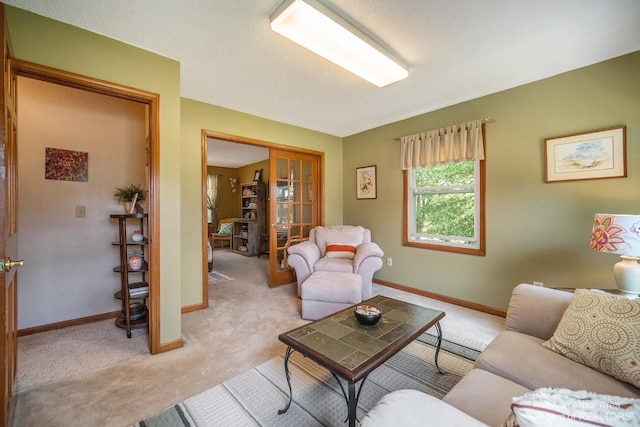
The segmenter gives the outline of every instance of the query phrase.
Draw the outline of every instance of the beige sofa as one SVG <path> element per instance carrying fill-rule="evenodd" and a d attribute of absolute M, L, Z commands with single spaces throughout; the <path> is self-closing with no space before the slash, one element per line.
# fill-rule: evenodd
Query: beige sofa
<path fill-rule="evenodd" d="M 640 398 L 640 389 L 609 375 L 576 362 L 542 346 L 543 342 L 552 337 L 565 311 L 570 305 L 573 295 L 568 292 L 524 284 L 515 287 L 507 312 L 506 329 L 481 354 L 476 361 L 474 367 L 441 401 L 429 395 L 413 390 L 402 390 L 388 394 L 377 403 L 362 421 L 361 426 L 366 427 L 390 425 L 422 425 L 429 419 L 430 425 L 501 426 L 511 413 L 512 398 L 543 387 L 555 387 L 573 390 L 584 390 L 607 395 Z"/>

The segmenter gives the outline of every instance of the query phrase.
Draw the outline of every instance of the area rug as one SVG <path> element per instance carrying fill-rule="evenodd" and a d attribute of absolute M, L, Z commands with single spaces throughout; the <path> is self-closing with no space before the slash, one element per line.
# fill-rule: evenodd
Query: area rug
<path fill-rule="evenodd" d="M 132 426 L 134 427 L 162 427 L 187 426 L 191 427 L 220 426 L 276 426 L 280 427 L 323 426 L 343 426 L 347 413 L 346 404 L 340 388 L 335 379 L 328 371 L 314 362 L 294 352 L 289 363 L 293 393 L 293 403 L 286 414 L 278 415 L 278 410 L 286 406 L 288 398 L 288 389 L 284 372 L 284 356 L 276 357 L 219 385 L 209 389 Z M 473 361 L 448 351 L 444 345 L 439 357 L 439 365 L 445 372 L 444 376 L 438 373 L 433 362 L 435 351 L 433 346 L 420 341 L 414 341 L 384 364 L 372 372 L 366 381 L 358 403 L 357 415 L 360 420 L 381 397 L 392 391 L 402 389 L 415 389 L 442 398 L 473 366 Z"/>
<path fill-rule="evenodd" d="M 219 282 L 227 280 L 234 280 L 234 279 L 224 274 L 217 271 L 210 271 L 208 275 L 208 284 L 218 283 Z"/>

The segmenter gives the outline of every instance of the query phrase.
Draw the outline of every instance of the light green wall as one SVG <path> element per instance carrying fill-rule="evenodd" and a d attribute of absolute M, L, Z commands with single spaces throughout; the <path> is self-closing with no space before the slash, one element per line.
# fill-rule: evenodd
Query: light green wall
<path fill-rule="evenodd" d="M 594 253 L 586 249 L 592 220 L 595 212 L 636 213 L 640 210 L 640 177 L 637 168 L 640 152 L 640 84 L 640 52 L 354 135 L 344 139 L 179 97 L 179 63 L 87 31 L 7 6 L 7 18 L 15 57 L 33 62 L 161 94 L 160 129 L 161 343 L 168 343 L 180 337 L 180 307 L 201 303 L 201 185 L 200 181 L 201 129 L 216 131 L 325 152 L 325 224 L 361 224 L 372 229 L 375 239 L 394 260 L 393 267 L 384 267 L 376 276 L 381 279 L 504 309 L 515 283 L 538 280 L 550 286 L 615 287 L 610 269 L 617 257 Z M 401 242 L 402 212 L 402 176 L 399 165 L 399 144 L 394 138 L 488 115 L 496 119 L 487 125 L 487 257 L 479 257 L 402 247 Z M 618 125 L 627 125 L 628 178 L 543 184 L 543 138 Z M 355 200 L 355 167 L 375 164 L 378 168 L 378 198 L 374 200 Z"/>
<path fill-rule="evenodd" d="M 568 287 L 616 287 L 611 270 L 618 257 L 589 251 L 588 244 L 595 212 L 640 214 L 640 51 L 632 54 L 367 131 L 344 139 L 344 223 L 361 224 L 372 229 L 373 238 L 393 260 L 393 267 L 384 267 L 375 277 L 391 282 L 499 308 L 506 308 L 512 288 L 520 282 L 543 281 L 545 286 Z M 400 169 L 400 144 L 394 138 L 479 118 L 488 115 L 495 119 L 486 125 L 487 184 L 486 189 L 487 255 L 482 257 L 411 248 L 402 246 L 402 173 Z M 609 127 L 627 125 L 627 178 L 564 182 L 548 184 L 543 183 L 543 146 L 545 138 Z M 378 196 L 377 200 L 355 200 L 355 167 L 377 165 Z"/>
<path fill-rule="evenodd" d="M 160 244 L 160 343 L 167 343 L 181 338 L 180 297 L 181 265 L 173 260 L 180 259 L 181 250 L 180 167 L 181 148 L 180 143 L 180 68 L 177 62 L 114 40 L 19 9 L 6 6 L 7 21 L 15 58 L 160 94 Z"/>
<path fill-rule="evenodd" d="M 325 224 L 341 224 L 343 213 L 343 191 L 342 166 L 343 160 L 342 139 L 337 137 L 298 127 L 183 98 L 181 102 L 181 180 L 182 252 L 180 256 L 182 267 L 182 306 L 188 306 L 200 303 L 202 298 L 202 273 L 201 256 L 202 240 L 201 217 L 202 208 L 201 195 L 201 148 L 202 130 L 215 131 L 295 147 L 313 150 L 325 153 Z"/>

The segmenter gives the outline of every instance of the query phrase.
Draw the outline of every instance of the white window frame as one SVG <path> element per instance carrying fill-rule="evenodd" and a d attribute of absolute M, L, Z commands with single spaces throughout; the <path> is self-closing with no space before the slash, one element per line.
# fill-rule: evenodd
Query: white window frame
<path fill-rule="evenodd" d="M 484 211 L 484 183 L 485 179 L 484 160 L 474 162 L 474 185 L 459 185 L 436 187 L 425 187 L 421 189 L 415 186 L 415 170 L 404 170 L 404 213 L 405 225 L 403 229 L 403 244 L 407 246 L 476 255 L 485 255 Z M 472 238 L 457 236 L 449 236 L 421 234 L 416 233 L 414 197 L 418 192 L 427 193 L 452 193 L 462 191 L 474 194 L 474 234 Z M 471 241 L 473 244 L 453 242 L 449 240 Z"/>

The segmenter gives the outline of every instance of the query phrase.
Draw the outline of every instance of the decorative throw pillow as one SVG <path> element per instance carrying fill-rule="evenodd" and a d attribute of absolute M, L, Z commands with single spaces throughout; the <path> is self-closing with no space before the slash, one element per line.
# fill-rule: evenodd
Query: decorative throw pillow
<path fill-rule="evenodd" d="M 596 292 L 585 289 L 577 289 L 574 294 L 570 305 L 565 312 L 554 334 L 543 346 L 572 360 L 611 375 L 618 379 L 640 388 L 640 299 L 633 300 L 601 292 Z"/>
<path fill-rule="evenodd" d="M 576 391 L 559 388 L 541 388 L 512 399 L 512 413 L 502 427 L 519 427 L 576 426 L 601 426 L 624 427 L 637 426 L 640 422 L 640 399 L 622 397 L 598 394 L 582 390 Z"/>
<path fill-rule="evenodd" d="M 326 245 L 330 243 L 349 244 L 357 247 L 363 243 L 364 235 L 364 228 L 360 226 L 318 226 L 315 230 L 315 241 L 320 250 L 321 256 L 326 256 Z"/>
<path fill-rule="evenodd" d="M 233 224 L 231 223 L 222 223 L 220 226 L 220 228 L 217 234 L 224 235 L 228 235 L 232 234 L 232 230 Z"/>
<path fill-rule="evenodd" d="M 353 259 L 356 253 L 356 248 L 354 245 L 342 244 L 328 243 L 326 247 L 326 257 L 330 258 L 334 258 Z"/>

